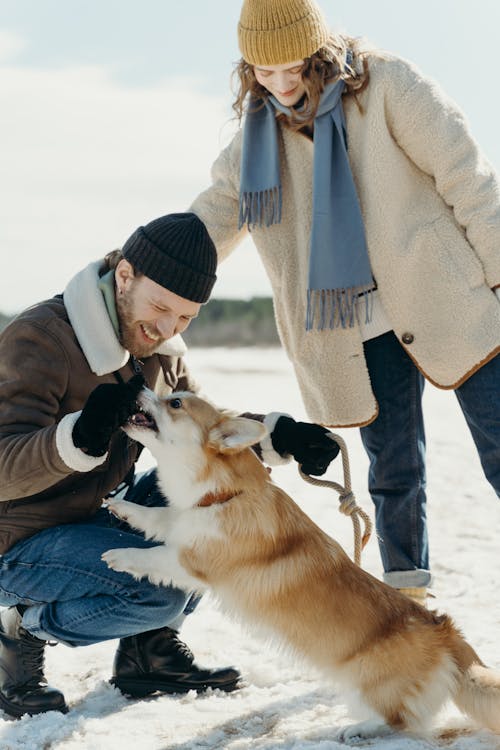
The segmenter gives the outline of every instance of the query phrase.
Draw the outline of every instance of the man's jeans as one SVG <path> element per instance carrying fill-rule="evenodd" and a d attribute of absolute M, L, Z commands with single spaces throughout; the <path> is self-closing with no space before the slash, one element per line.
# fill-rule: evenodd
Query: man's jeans
<path fill-rule="evenodd" d="M 29 606 L 23 617 L 23 626 L 33 635 L 45 640 L 56 640 L 71 646 L 79 646 L 127 636 L 169 625 L 175 628 L 198 602 L 190 594 L 173 587 L 152 585 L 146 578 L 138 581 L 128 574 L 111 570 L 101 559 L 101 554 L 108 549 L 122 547 L 150 547 L 156 544 L 145 540 L 143 536 L 115 518 L 106 509 L 102 509 L 91 519 L 82 523 L 61 525 L 46 529 L 29 538 L 18 543 L 0 558 L 0 606 L 23 604 Z M 146 506 L 157 506 L 165 503 L 156 485 L 156 473 L 152 470 L 139 476 L 126 495 L 126 499 Z"/>
<path fill-rule="evenodd" d="M 370 460 L 369 477 L 369 490 L 375 506 L 377 531 L 384 570 L 384 581 L 396 587 L 427 586 L 430 581 L 428 541 L 426 523 L 425 431 L 422 412 L 423 378 L 393 333 L 389 332 L 366 342 L 364 348 L 373 390 L 379 405 L 379 415 L 373 423 L 360 429 L 362 441 Z M 469 378 L 455 393 L 477 448 L 485 475 L 500 498 L 500 355 L 497 355 Z"/>

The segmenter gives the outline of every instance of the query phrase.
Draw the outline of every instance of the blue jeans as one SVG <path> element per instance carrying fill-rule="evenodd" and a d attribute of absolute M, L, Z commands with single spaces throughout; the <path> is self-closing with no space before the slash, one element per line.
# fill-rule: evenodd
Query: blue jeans
<path fill-rule="evenodd" d="M 145 540 L 143 536 L 115 518 L 106 509 L 102 509 L 92 518 L 81 523 L 61 525 L 46 529 L 29 538 L 19 542 L 0 558 L 0 605 L 9 606 L 17 604 L 29 605 L 23 616 L 23 627 L 33 635 L 45 640 L 56 640 L 71 646 L 87 645 L 110 639 L 116 639 L 165 626 L 178 627 L 184 615 L 192 611 L 198 600 L 185 591 L 169 586 L 157 586 L 144 579 L 138 581 L 128 574 L 111 570 L 101 559 L 101 554 L 108 549 L 122 547 L 150 547 L 156 544 Z M 166 503 L 156 486 L 156 473 L 152 470 L 139 476 L 126 495 L 126 499 L 147 506 L 161 506 Z"/>
<path fill-rule="evenodd" d="M 422 407 L 424 379 L 393 333 L 389 332 L 366 342 L 364 350 L 373 390 L 379 405 L 379 414 L 373 423 L 360 429 L 361 438 L 370 461 L 368 483 L 375 510 L 376 523 L 385 581 L 396 587 L 427 586 L 430 582 L 429 551 L 426 520 L 426 503 L 425 434 Z M 500 498 L 500 354 L 476 372 L 455 391 L 456 396 L 474 440 L 486 478 Z"/>

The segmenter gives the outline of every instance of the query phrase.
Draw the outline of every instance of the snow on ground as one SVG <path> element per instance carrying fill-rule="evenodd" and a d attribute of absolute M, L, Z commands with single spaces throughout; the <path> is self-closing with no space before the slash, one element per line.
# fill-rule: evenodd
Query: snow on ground
<path fill-rule="evenodd" d="M 243 689 L 228 695 L 216 691 L 205 695 L 163 696 L 140 701 L 129 700 L 108 684 L 116 641 L 74 650 L 60 645 L 47 650 L 47 674 L 51 683 L 64 691 L 71 710 L 65 716 L 53 713 L 12 721 L 0 713 L 0 750 L 222 750 L 333 750 L 342 746 L 334 740 L 336 729 L 352 721 L 341 694 L 307 667 L 290 661 L 221 615 L 207 596 L 182 628 L 182 637 L 192 648 L 200 665 L 237 665 L 245 677 Z M 428 439 L 429 518 L 434 577 L 435 607 L 451 613 L 486 663 L 500 668 L 500 653 L 495 636 L 500 632 L 500 608 L 498 590 L 500 503 L 483 477 L 475 451 L 453 394 L 428 387 L 425 398 Z M 236 349 L 191 350 L 188 360 L 205 394 L 221 406 L 243 411 L 285 411 L 301 419 L 305 416 L 290 365 L 280 350 Z M 454 750 L 500 750 L 500 738 L 484 730 L 475 730 L 450 706 L 443 710 L 438 724 L 445 734 L 437 741 L 398 736 L 363 743 L 374 750 L 415 750 L 445 747 Z M 323 528 L 352 552 L 352 526 L 350 520 L 337 512 L 337 495 L 330 490 L 310 486 L 301 479 L 294 464 L 272 470 L 274 480 L 286 489 Z M 340 431 L 349 447 L 354 491 L 360 504 L 372 512 L 366 486 L 367 463 L 356 430 Z M 363 555 L 363 566 L 378 577 L 381 571 L 376 542 L 372 539 Z M 342 480 L 340 463 L 336 461 L 327 478 Z M 151 466 L 151 460 L 144 456 L 141 467 Z"/>

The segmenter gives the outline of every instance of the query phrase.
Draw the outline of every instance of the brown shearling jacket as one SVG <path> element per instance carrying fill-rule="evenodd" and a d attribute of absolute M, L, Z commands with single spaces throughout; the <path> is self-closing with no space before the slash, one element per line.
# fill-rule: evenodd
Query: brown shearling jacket
<path fill-rule="evenodd" d="M 138 457 L 138 445 L 120 431 L 112 439 L 108 453 L 103 458 L 92 458 L 73 446 L 71 438 L 72 427 L 91 391 L 100 383 L 117 381 L 117 372 L 126 381 L 133 375 L 128 353 L 121 347 L 109 319 L 102 295 L 97 286 L 100 262 L 91 264 L 72 279 L 63 295 L 33 306 L 14 319 L 0 335 L 0 554 L 17 542 L 51 526 L 83 520 L 92 516 L 101 506 L 102 499 L 124 479 Z M 144 360 L 143 369 L 149 387 L 164 393 L 174 390 L 194 390 L 194 383 L 187 372 L 182 356 L 186 348 L 179 337 L 162 345 L 158 353 Z"/>

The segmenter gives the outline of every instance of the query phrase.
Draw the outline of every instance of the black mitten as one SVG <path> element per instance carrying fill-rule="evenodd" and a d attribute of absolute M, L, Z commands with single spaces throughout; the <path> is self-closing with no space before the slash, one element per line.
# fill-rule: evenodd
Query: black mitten
<path fill-rule="evenodd" d="M 98 385 L 90 394 L 84 406 L 81 414 L 75 423 L 72 434 L 73 442 L 75 446 L 84 450 L 89 455 L 96 457 L 103 456 L 108 449 L 110 440 L 114 432 L 126 423 L 128 419 L 137 409 L 137 398 L 145 383 L 142 373 L 138 373 L 126 383 L 106 384 Z"/>
<path fill-rule="evenodd" d="M 291 454 L 301 467 L 305 474 L 320 475 L 325 473 L 330 463 L 338 454 L 340 449 L 337 443 L 330 437 L 331 433 L 325 428 L 319 425 L 311 423 L 299 422 L 290 417 L 282 416 L 277 421 L 273 431 L 270 436 L 274 450 L 283 456 Z"/>

